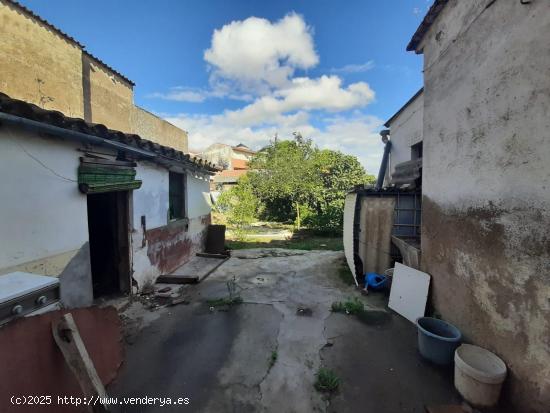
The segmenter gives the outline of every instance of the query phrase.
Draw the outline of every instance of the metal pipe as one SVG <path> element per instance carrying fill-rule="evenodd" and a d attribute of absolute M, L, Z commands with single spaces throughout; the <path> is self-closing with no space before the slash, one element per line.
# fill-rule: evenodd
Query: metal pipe
<path fill-rule="evenodd" d="M 387 167 L 389 155 L 392 145 L 392 144 L 388 137 L 390 132 L 387 128 L 379 133 L 382 137 L 382 141 L 386 144 L 385 145 L 383 156 L 380 167 L 376 185 L 374 189 L 379 190 L 382 188 Z"/>
<path fill-rule="evenodd" d="M 0 122 L 19 127 L 29 131 L 41 133 L 46 133 L 86 143 L 97 145 L 110 147 L 115 149 L 133 153 L 149 158 L 154 158 L 158 156 L 153 152 L 133 147 L 119 142 L 113 141 L 92 135 L 59 127 L 45 123 L 1 112 L 0 113 Z"/>

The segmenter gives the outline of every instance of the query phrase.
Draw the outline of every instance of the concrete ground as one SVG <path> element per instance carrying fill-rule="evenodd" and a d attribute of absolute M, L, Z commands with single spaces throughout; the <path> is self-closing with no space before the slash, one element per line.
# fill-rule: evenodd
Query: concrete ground
<path fill-rule="evenodd" d="M 185 289 L 189 304 L 156 309 L 151 316 L 150 310 L 134 305 L 126 310 L 129 323 L 127 354 L 117 379 L 108 389 L 109 395 L 123 397 L 188 397 L 191 404 L 180 406 L 125 406 L 117 411 L 129 412 L 176 411 L 205 412 L 392 412 L 423 412 L 425 404 L 459 402 L 452 384 L 452 371 L 441 370 L 426 363 L 417 355 L 415 326 L 386 308 L 387 298 L 378 293 L 362 298 L 353 287 L 345 285 L 338 276 L 338 271 L 343 264 L 343 253 L 331 251 L 307 251 L 272 249 L 235 250 L 231 258 L 200 284 Z M 321 366 L 333 369 L 341 380 L 340 389 L 333 395 L 320 394 L 314 389 L 315 375 Z M 350 315 L 331 313 L 331 303 L 359 296 L 370 312 L 360 320 Z M 206 300 L 228 296 L 228 281 L 243 299 L 243 303 L 231 306 L 211 307 Z"/>

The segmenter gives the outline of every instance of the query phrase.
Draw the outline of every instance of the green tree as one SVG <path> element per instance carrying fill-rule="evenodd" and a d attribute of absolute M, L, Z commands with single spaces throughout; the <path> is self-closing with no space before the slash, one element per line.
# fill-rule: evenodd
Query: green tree
<path fill-rule="evenodd" d="M 279 141 L 275 140 L 262 150 L 252 159 L 250 166 L 253 172 L 249 173 L 251 184 L 259 198 L 267 203 L 274 203 L 279 200 L 285 200 L 291 204 L 295 214 L 297 227 L 301 228 L 301 208 L 310 202 L 311 193 L 316 185 L 316 173 L 311 160 L 316 150 L 311 141 L 303 139 L 298 133 L 293 141 Z"/>
<path fill-rule="evenodd" d="M 285 219 L 294 219 L 298 228 L 304 223 L 320 231 L 340 231 L 342 224 L 345 193 L 356 185 L 373 183 L 375 179 L 373 175 L 368 175 L 355 156 L 343 154 L 342 152 L 325 149 L 320 151 L 310 140 L 303 139 L 300 134 L 296 134 L 293 140 L 275 140 L 255 155 L 250 164 L 252 171 L 247 175 L 249 179 L 247 183 L 265 208 L 265 215 L 271 217 L 286 214 Z M 292 211 L 292 216 L 287 215 Z"/>
<path fill-rule="evenodd" d="M 364 169 L 355 156 L 345 154 L 339 151 L 325 150 L 316 150 L 312 160 L 313 166 L 318 175 L 317 184 L 312 198 L 311 207 L 314 211 L 306 221 L 307 225 L 321 232 L 337 232 L 341 230 L 343 219 L 343 210 L 346 193 L 356 185 L 373 183 L 375 179 L 373 175 L 367 175 Z"/>
<path fill-rule="evenodd" d="M 243 175 L 239 180 L 237 185 L 221 194 L 216 203 L 216 210 L 226 214 L 228 223 L 234 226 L 239 230 L 256 220 L 261 210 L 260 202 L 254 193 L 253 188 L 247 176 Z"/>

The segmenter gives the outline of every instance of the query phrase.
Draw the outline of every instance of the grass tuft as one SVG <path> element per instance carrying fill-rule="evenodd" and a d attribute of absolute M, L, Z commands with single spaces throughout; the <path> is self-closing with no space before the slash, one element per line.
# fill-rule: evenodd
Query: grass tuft
<path fill-rule="evenodd" d="M 335 372 L 329 369 L 325 368 L 320 368 L 316 375 L 316 380 L 314 384 L 315 389 L 320 392 L 328 393 L 332 393 L 336 391 L 340 384 L 340 379 Z"/>
<path fill-rule="evenodd" d="M 278 352 L 276 351 L 272 351 L 269 362 L 269 368 L 271 369 L 275 364 L 278 358 Z"/>
<path fill-rule="evenodd" d="M 358 298 L 349 299 L 344 302 L 334 302 L 331 307 L 331 311 L 333 312 L 351 314 L 355 315 L 359 315 L 365 312 L 364 305 Z"/>

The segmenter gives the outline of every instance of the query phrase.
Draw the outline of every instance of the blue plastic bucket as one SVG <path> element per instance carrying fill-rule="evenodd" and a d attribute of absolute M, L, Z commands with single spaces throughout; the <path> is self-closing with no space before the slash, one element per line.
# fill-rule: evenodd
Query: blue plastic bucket
<path fill-rule="evenodd" d="M 441 365 L 448 365 L 452 363 L 455 350 L 460 344 L 462 336 L 460 330 L 451 324 L 439 319 L 428 317 L 422 317 L 417 319 L 418 335 L 418 345 L 420 353 L 424 358 L 434 363 Z"/>

